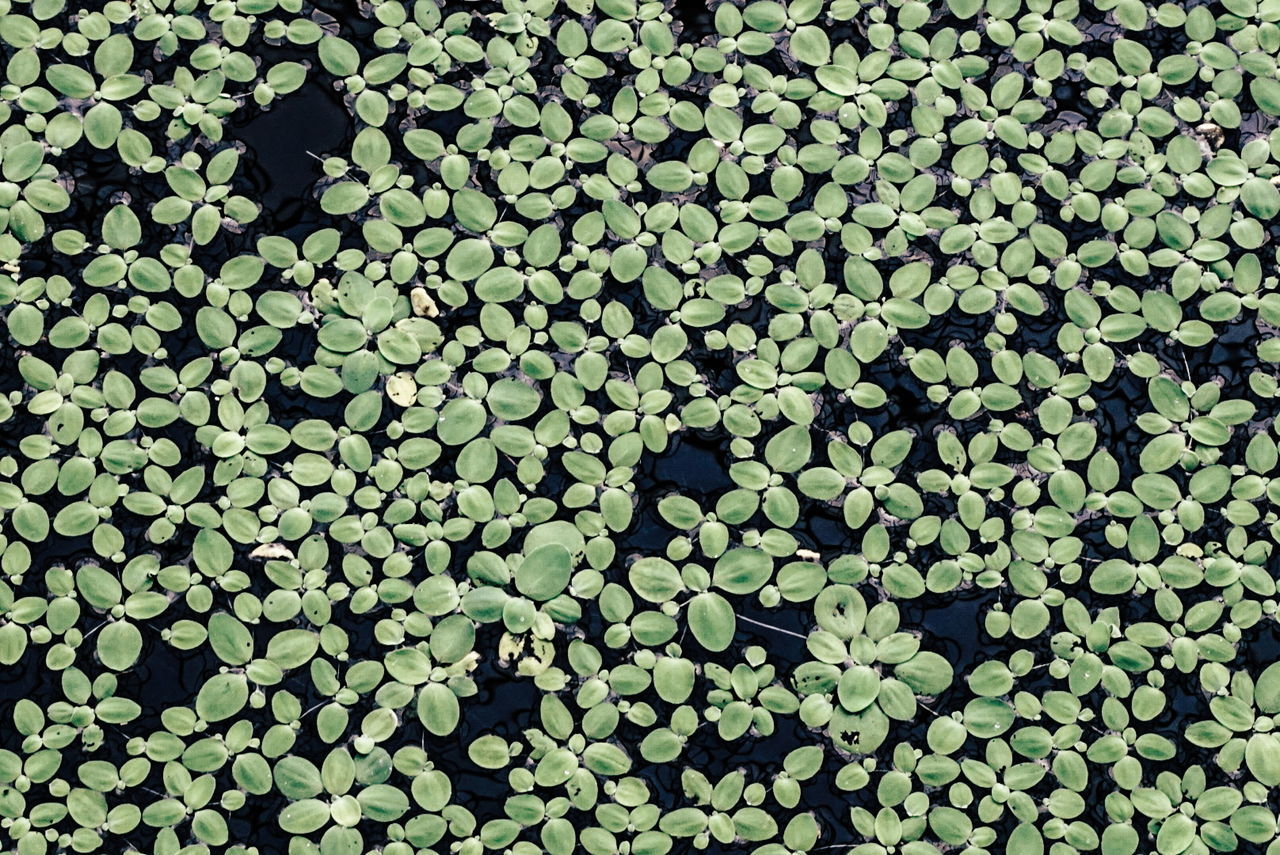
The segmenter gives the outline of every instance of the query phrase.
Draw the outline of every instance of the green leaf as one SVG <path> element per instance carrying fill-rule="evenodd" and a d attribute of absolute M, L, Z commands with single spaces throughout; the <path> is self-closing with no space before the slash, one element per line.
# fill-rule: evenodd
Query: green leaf
<path fill-rule="evenodd" d="M 109 624 L 98 633 L 97 651 L 100 661 L 109 668 L 116 671 L 123 671 L 133 666 L 139 658 L 142 647 L 142 634 L 132 622 L 121 620 Z"/>
<path fill-rule="evenodd" d="M 195 705 L 197 714 L 206 721 L 214 723 L 228 719 L 240 712 L 248 700 L 249 692 L 247 679 L 243 673 L 224 673 L 215 675 L 205 682 L 197 694 Z"/>
<path fill-rule="evenodd" d="M 515 583 L 518 591 L 534 600 L 543 601 L 551 599 L 561 593 L 568 584 L 573 565 L 572 557 L 568 550 L 558 544 L 549 544 L 536 548 L 522 560 L 515 573 Z"/>
<path fill-rule="evenodd" d="M 704 592 L 694 596 L 688 603 L 688 624 L 694 636 L 702 646 L 713 652 L 723 651 L 731 644 L 736 630 L 736 616 L 731 605 L 724 597 L 713 592 Z"/>

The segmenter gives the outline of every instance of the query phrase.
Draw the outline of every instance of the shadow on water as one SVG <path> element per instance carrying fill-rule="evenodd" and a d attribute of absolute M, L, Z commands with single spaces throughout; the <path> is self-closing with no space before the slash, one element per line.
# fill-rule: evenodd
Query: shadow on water
<path fill-rule="evenodd" d="M 312 78 L 297 91 L 283 98 L 269 109 L 246 113 L 248 119 L 231 125 L 234 137 L 249 148 L 243 167 L 253 184 L 266 216 L 270 217 L 273 229 L 286 230 L 302 222 L 313 205 L 312 188 L 323 176 L 320 158 L 344 148 L 343 144 L 352 134 L 352 120 L 338 94 L 325 82 Z"/>
<path fill-rule="evenodd" d="M 715 443 L 687 434 L 682 434 L 664 455 L 648 457 L 642 462 L 638 476 L 647 477 L 659 485 L 675 485 L 681 493 L 715 497 L 735 486 L 727 471 L 728 458 Z"/>
<path fill-rule="evenodd" d="M 425 744 L 433 765 L 448 775 L 453 789 L 455 802 L 466 807 L 481 823 L 503 817 L 503 801 L 510 793 L 506 773 L 483 768 L 474 763 L 462 747 L 486 735 L 495 735 L 517 743 L 525 729 L 539 726 L 538 708 L 541 694 L 530 677 L 518 677 L 496 667 L 492 660 L 485 659 L 472 674 L 478 690 L 475 695 L 461 699 L 461 718 L 458 731 L 447 737 L 425 736 Z"/>
<path fill-rule="evenodd" d="M 792 533 L 808 548 L 818 551 L 826 561 L 846 553 L 856 552 L 851 533 L 840 512 L 828 507 L 819 505 L 805 511 Z"/>
<path fill-rule="evenodd" d="M 11 725 L 13 704 L 25 697 L 46 697 L 60 692 L 56 678 L 39 660 L 38 656 L 30 646 L 25 654 L 16 664 L 5 666 L 0 685 L 0 746 L 12 748 L 11 742 L 20 741 Z"/>
<path fill-rule="evenodd" d="M 144 652 L 138 667 L 127 675 L 141 683 L 146 690 L 130 696 L 144 698 L 146 710 L 157 714 L 171 707 L 191 704 L 205 679 L 217 672 L 219 660 L 205 652 L 184 652 L 165 642 L 153 640 Z"/>
<path fill-rule="evenodd" d="M 485 659 L 471 675 L 478 688 L 477 694 L 461 700 L 463 716 L 460 725 L 462 742 L 469 743 L 483 735 L 495 733 L 506 738 L 516 737 L 522 729 L 535 725 L 541 694 L 531 678 L 516 676 L 512 673 L 498 668 L 491 659 Z"/>
<path fill-rule="evenodd" d="M 770 661 L 779 667 L 785 677 L 788 671 L 811 658 L 808 652 L 806 638 L 810 631 L 809 618 L 811 611 L 806 604 L 786 603 L 775 609 L 767 609 L 761 606 L 754 597 L 742 597 L 734 604 L 736 613 L 741 619 L 737 628 L 737 635 L 766 648 L 771 656 Z"/>
<path fill-rule="evenodd" d="M 620 554 L 658 555 L 663 553 L 672 538 L 679 533 L 661 517 L 657 509 L 658 502 L 669 494 L 679 494 L 696 500 L 704 511 L 711 510 L 717 498 L 736 486 L 727 473 L 728 459 L 716 442 L 685 432 L 674 436 L 668 449 L 660 455 L 646 454 L 636 466 L 635 482 L 637 486 L 638 502 L 632 524 L 618 541 Z"/>
<path fill-rule="evenodd" d="M 715 34 L 714 17 L 711 4 L 705 0 L 677 0 L 671 10 L 675 21 L 684 27 L 680 35 L 682 41 L 697 43 L 707 37 Z"/>
<path fill-rule="evenodd" d="M 623 555 L 635 554 L 639 556 L 662 555 L 676 532 L 673 528 L 666 524 L 657 511 L 657 501 L 642 499 L 636 510 L 632 526 L 618 540 L 619 553 Z"/>
<path fill-rule="evenodd" d="M 1273 620 L 1263 620 L 1245 634 L 1245 643 L 1241 645 L 1241 655 L 1252 673 L 1257 674 L 1263 669 L 1280 660 L 1280 624 Z"/>
<path fill-rule="evenodd" d="M 952 665 L 957 674 L 964 674 L 980 661 L 983 644 L 983 625 L 981 615 L 997 597 L 996 592 L 975 588 L 971 590 L 929 595 L 898 604 L 904 625 L 923 629 L 922 646 L 944 656 Z"/>

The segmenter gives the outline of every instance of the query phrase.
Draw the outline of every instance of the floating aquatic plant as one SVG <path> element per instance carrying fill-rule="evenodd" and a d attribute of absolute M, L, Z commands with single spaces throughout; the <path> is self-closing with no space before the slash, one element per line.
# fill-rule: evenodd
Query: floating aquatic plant
<path fill-rule="evenodd" d="M 375 0 L 112 0 L 83 10 L 60 0 L 0 0 L 0 746 L 0 850 L 17 855 L 148 852 L 163 855 L 665 854 L 671 852 L 1053 855 L 1280 851 L 1276 560 L 1280 299 L 1275 219 L 1280 212 L 1280 5 L 1243 0 L 1203 4 L 981 0 L 720 0 L 716 2 Z"/>

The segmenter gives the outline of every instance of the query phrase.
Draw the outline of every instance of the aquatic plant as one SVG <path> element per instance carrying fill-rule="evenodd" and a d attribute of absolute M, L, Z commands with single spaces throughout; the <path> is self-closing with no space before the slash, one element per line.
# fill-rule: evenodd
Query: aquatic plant
<path fill-rule="evenodd" d="M 0 0 L 0 820 L 0 852 L 263 855 L 822 853 L 865 855 L 1280 852 L 1277 597 L 1280 263 L 1280 7 L 1270 0 L 1176 2 L 639 0 L 112 0 L 83 9 L 61 0 Z"/>

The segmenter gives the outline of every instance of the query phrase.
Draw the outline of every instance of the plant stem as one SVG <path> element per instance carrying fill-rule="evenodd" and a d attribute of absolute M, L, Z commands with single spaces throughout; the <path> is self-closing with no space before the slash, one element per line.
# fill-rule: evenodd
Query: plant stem
<path fill-rule="evenodd" d="M 806 639 L 807 636 L 790 630 L 779 627 L 760 621 L 740 615 L 737 615 L 739 619 L 758 626 L 770 629 L 801 639 Z"/>

